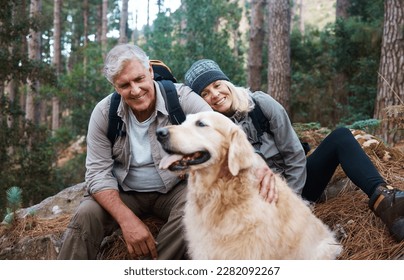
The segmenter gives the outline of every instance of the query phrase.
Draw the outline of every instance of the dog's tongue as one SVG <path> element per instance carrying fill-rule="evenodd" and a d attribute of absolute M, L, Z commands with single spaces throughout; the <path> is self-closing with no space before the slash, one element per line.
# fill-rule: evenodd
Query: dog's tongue
<path fill-rule="evenodd" d="M 159 165 L 159 168 L 162 169 L 168 169 L 170 165 L 177 161 L 180 161 L 183 157 L 182 155 L 178 154 L 170 154 L 172 155 L 167 155 L 163 157 Z"/>

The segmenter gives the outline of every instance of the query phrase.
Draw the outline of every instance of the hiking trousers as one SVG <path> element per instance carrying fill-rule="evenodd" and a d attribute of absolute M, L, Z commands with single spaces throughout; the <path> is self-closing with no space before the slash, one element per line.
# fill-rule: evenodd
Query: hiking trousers
<path fill-rule="evenodd" d="M 156 238 L 157 245 L 158 259 L 165 260 L 184 259 L 186 251 L 182 220 L 184 214 L 184 210 L 186 195 L 186 182 L 182 181 L 166 194 L 155 192 L 120 192 L 120 196 L 123 202 L 140 218 L 146 215 L 152 215 L 166 221 L 159 232 Z M 111 235 L 119 226 L 109 213 L 102 208 L 90 195 L 83 199 L 68 226 L 63 237 L 63 243 L 57 259 L 63 260 L 76 259 L 74 260 L 96 259 L 102 242 L 105 237 Z"/>
<path fill-rule="evenodd" d="M 341 127 L 336 129 L 326 137 L 324 139 L 311 155 L 307 156 L 307 177 L 305 185 L 303 189 L 302 196 L 309 201 L 316 202 L 321 196 L 330 181 L 339 164 L 348 178 L 366 194 L 370 198 L 378 186 L 387 184 L 353 135 L 349 129 Z"/>

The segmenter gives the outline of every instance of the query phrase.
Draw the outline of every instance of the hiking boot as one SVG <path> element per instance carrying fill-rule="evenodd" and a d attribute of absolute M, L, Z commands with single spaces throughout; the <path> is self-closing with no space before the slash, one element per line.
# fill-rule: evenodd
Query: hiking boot
<path fill-rule="evenodd" d="M 378 186 L 369 201 L 369 206 L 372 211 L 386 224 L 392 236 L 399 242 L 404 240 L 404 191 L 394 188 L 390 186 Z"/>

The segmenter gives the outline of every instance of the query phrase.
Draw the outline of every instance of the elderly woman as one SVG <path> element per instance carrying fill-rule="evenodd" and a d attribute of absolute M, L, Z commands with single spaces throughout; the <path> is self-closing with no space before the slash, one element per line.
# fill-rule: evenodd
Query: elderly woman
<path fill-rule="evenodd" d="M 185 84 L 189 86 L 207 102 L 213 110 L 220 112 L 228 117 L 245 131 L 250 141 L 267 162 L 268 166 L 285 177 L 290 187 L 306 199 L 313 202 L 318 201 L 338 166 L 341 165 L 348 178 L 369 197 L 369 207 L 387 226 L 393 237 L 398 241 L 404 240 L 404 192 L 388 185 L 379 173 L 348 128 L 338 128 L 326 137 L 313 153 L 306 158 L 303 148 L 292 126 L 289 118 L 284 108 L 269 95 L 261 91 L 253 92 L 247 89 L 233 85 L 215 62 L 208 59 L 203 59 L 194 63 L 185 74 Z M 255 106 L 259 106 L 266 120 L 268 129 L 259 136 L 251 114 L 249 114 Z"/>

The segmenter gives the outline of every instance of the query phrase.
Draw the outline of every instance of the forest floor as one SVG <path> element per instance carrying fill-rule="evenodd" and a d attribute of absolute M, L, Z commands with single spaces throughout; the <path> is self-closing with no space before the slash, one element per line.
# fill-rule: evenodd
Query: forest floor
<path fill-rule="evenodd" d="M 398 243 L 390 235 L 387 229 L 380 219 L 375 216 L 368 206 L 368 197 L 348 180 L 339 166 L 332 180 L 323 198 L 323 202 L 315 204 L 313 209 L 316 215 L 335 231 L 344 248 L 343 253 L 339 256 L 339 260 L 381 260 L 404 259 L 404 241 Z M 389 148 L 376 138 L 361 131 L 352 131 L 356 138 L 377 168 L 391 186 L 404 190 L 404 144 Z M 0 252 L 12 242 L 16 243 L 30 237 L 54 235 L 56 239 L 60 239 L 72 215 L 64 215 L 53 219 L 36 219 L 35 217 L 21 220 L 11 229 L 0 225 Z M 98 259 L 132 259 L 128 254 L 121 234 L 117 233 L 104 240 Z M 308 141 L 313 148 L 324 138 L 324 131 L 318 130 L 305 132 L 303 140 Z M 151 217 L 145 220 L 152 233 L 156 236 L 163 222 Z M 57 256 L 44 256 L 39 253 L 37 256 L 33 255 L 30 259 L 53 259 Z M 6 255 L 0 258 L 7 259 Z"/>

